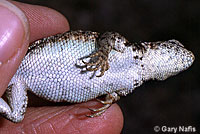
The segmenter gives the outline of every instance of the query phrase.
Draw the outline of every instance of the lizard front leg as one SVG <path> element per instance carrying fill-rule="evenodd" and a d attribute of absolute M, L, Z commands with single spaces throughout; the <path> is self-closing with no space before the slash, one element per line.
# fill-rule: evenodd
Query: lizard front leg
<path fill-rule="evenodd" d="M 27 88 L 26 84 L 22 81 L 16 80 L 15 83 L 9 86 L 6 91 L 6 96 L 8 100 L 8 103 L 6 103 L 1 97 L 0 100 L 0 114 L 9 120 L 16 123 L 22 121 L 24 117 L 24 113 L 25 113 L 28 101 L 27 92 Z"/>
<path fill-rule="evenodd" d="M 86 66 L 86 70 L 89 71 L 96 71 L 100 69 L 101 74 L 96 76 L 99 77 L 100 77 L 104 75 L 105 71 L 106 71 L 110 68 L 109 67 L 108 59 L 110 51 L 113 49 L 119 52 L 121 52 L 123 53 L 127 44 L 129 44 L 129 42 L 122 36 L 118 33 L 114 32 L 107 32 L 103 34 L 97 39 L 97 44 L 98 50 L 88 57 L 92 59 L 88 62 L 84 62 L 86 61 L 82 60 L 83 62 Z"/>

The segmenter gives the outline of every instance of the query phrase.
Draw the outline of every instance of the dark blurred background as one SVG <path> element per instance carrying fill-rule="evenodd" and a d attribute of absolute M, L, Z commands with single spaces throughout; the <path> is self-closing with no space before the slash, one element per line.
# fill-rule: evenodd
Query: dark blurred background
<path fill-rule="evenodd" d="M 138 134 L 154 134 L 154 126 L 161 126 L 165 125 L 171 127 L 186 126 L 192 126 L 198 129 L 196 133 L 200 133 L 200 88 L 198 87 L 200 84 L 200 62 L 199 58 L 200 54 L 200 0 L 120 0 L 97 0 L 93 1 L 85 0 L 51 0 L 47 1 L 35 0 L 16 0 L 22 2 L 50 7 L 62 13 L 69 20 L 71 29 L 74 30 L 90 30 L 99 32 L 112 31 L 117 31 L 126 37 L 130 42 L 147 41 L 152 41 L 176 39 L 183 43 L 185 47 L 192 51 L 196 58 L 196 60 L 190 69 L 180 74 L 165 81 L 160 82 L 156 81 L 150 81 L 138 88 L 131 94 L 126 97 L 122 97 L 118 103 L 122 109 L 124 116 L 124 127 L 122 133 L 129 134 L 137 133 Z"/>

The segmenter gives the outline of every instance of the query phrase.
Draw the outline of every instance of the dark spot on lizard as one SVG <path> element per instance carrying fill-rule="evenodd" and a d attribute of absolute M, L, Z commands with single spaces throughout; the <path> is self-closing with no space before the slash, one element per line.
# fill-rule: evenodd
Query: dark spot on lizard
<path fill-rule="evenodd" d="M 138 83 L 134 83 L 134 86 L 138 86 L 140 84 Z"/>
<path fill-rule="evenodd" d="M 136 51 L 136 47 L 134 45 L 132 48 L 133 51 Z"/>
<path fill-rule="evenodd" d="M 135 59 L 138 59 L 139 58 L 137 54 L 136 56 L 132 57 Z"/>
<path fill-rule="evenodd" d="M 157 46 L 160 44 L 153 42 L 149 42 L 148 44 L 151 50 L 152 49 L 157 49 Z"/>
<path fill-rule="evenodd" d="M 170 49 L 171 49 L 171 46 L 168 45 L 167 48 Z"/>

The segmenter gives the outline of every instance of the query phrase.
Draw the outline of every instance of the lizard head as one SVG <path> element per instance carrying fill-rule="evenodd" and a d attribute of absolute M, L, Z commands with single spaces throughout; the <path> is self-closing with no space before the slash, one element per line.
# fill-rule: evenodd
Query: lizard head
<path fill-rule="evenodd" d="M 167 40 L 169 41 L 150 42 L 144 43 L 146 47 L 146 52 L 144 53 L 146 58 L 146 63 L 149 63 L 149 68 L 153 73 L 151 74 L 155 75 L 152 77 L 158 80 L 165 80 L 165 79 L 178 73 L 185 70 L 191 66 L 195 58 L 192 52 L 186 49 L 179 41 L 175 40 Z"/>

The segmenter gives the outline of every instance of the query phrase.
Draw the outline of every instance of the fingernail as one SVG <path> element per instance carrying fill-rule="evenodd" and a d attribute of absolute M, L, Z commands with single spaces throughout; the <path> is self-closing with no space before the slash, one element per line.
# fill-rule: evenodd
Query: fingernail
<path fill-rule="evenodd" d="M 22 11 L 14 5 L 9 2 L 4 0 L 0 0 L 0 65 L 1 65 L 5 63 L 10 59 L 19 51 L 22 46 L 24 41 L 29 38 L 27 36 L 28 34 L 28 25 L 26 17 Z"/>

